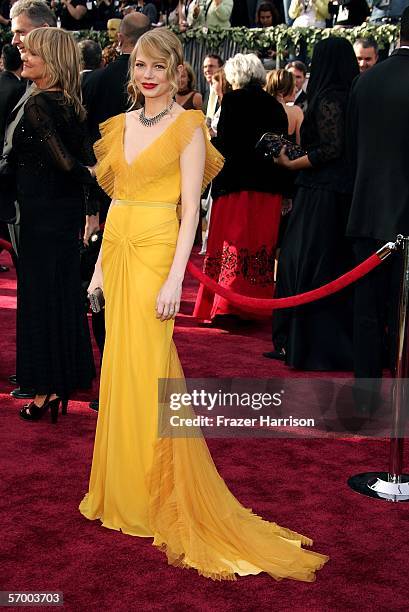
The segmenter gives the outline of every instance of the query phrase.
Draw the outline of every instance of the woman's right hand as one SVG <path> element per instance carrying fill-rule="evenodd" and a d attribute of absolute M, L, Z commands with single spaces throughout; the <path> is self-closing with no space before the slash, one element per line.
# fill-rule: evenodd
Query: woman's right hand
<path fill-rule="evenodd" d="M 102 270 L 100 266 L 96 266 L 91 280 L 87 290 L 88 294 L 89 294 L 93 293 L 95 289 L 99 288 L 103 291 L 104 290 L 103 285 L 103 279 Z"/>
<path fill-rule="evenodd" d="M 292 165 L 292 161 L 288 158 L 286 150 L 286 146 L 282 147 L 282 148 L 278 157 L 274 158 L 274 163 L 288 169 L 291 169 Z"/>

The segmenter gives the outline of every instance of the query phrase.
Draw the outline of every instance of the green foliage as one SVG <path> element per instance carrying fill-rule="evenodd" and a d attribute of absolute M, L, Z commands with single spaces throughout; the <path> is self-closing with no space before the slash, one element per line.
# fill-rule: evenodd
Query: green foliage
<path fill-rule="evenodd" d="M 311 55 L 313 47 L 318 41 L 331 35 L 342 36 L 353 42 L 356 38 L 371 36 L 375 39 L 380 48 L 387 48 L 399 37 L 399 27 L 395 25 L 370 25 L 365 23 L 361 26 L 349 29 L 335 28 L 324 29 L 289 27 L 284 25 L 263 29 L 257 28 L 251 29 L 240 27 L 225 29 L 200 27 L 189 29 L 185 32 L 181 32 L 175 27 L 170 28 L 180 37 L 183 44 L 194 40 L 210 49 L 216 50 L 221 48 L 226 41 L 233 41 L 244 51 L 252 51 L 259 52 L 274 47 L 280 56 L 289 51 L 298 50 L 302 39 L 307 43 L 308 55 Z M 107 32 L 90 30 L 73 33 L 77 40 L 88 38 L 99 42 L 103 48 L 109 44 Z M 11 31 L 1 27 L 0 34 L 0 43 L 3 44 L 11 41 Z"/>

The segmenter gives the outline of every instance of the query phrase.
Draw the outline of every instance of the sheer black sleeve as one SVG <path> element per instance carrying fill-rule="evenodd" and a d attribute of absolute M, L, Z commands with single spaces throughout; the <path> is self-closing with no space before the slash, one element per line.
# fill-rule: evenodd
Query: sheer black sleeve
<path fill-rule="evenodd" d="M 345 143 L 345 110 L 343 102 L 335 97 L 321 99 L 319 103 L 316 114 L 316 120 L 319 139 L 319 144 L 308 151 L 308 158 L 313 167 L 318 167 L 343 156 Z"/>
<path fill-rule="evenodd" d="M 96 181 L 95 176 L 90 183 L 84 183 L 83 186 L 85 202 L 86 215 L 94 215 L 98 213 L 100 209 L 101 190 Z M 97 162 L 91 142 L 91 140 L 86 122 L 83 122 L 82 129 L 83 134 L 82 139 L 83 160 L 86 166 L 93 167 Z"/>
<path fill-rule="evenodd" d="M 91 175 L 86 165 L 95 165 L 95 160 L 90 143 L 87 147 L 87 138 L 85 132 L 81 132 L 82 137 L 81 146 L 81 156 L 86 163 L 82 163 L 72 155 L 63 141 L 57 127 L 57 122 L 54 116 L 55 111 L 44 95 L 38 94 L 29 99 L 25 107 L 25 117 L 36 133 L 51 162 L 62 172 L 70 173 L 73 179 L 83 185 L 86 210 L 86 214 L 95 214 L 98 210 L 98 204 L 96 194 L 96 181 Z"/>

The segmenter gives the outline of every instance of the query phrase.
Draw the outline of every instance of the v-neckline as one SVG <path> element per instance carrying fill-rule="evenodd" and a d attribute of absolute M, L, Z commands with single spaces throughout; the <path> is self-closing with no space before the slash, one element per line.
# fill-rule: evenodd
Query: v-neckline
<path fill-rule="evenodd" d="M 131 162 L 127 161 L 125 153 L 125 143 L 126 117 L 126 113 L 123 114 L 122 135 L 122 154 L 123 160 L 127 167 L 131 167 L 151 148 L 168 132 L 179 119 L 183 115 L 189 112 L 189 110 L 185 110 L 185 111 L 179 114 L 165 129 L 162 133 L 158 136 L 149 144 L 141 150 Z"/>

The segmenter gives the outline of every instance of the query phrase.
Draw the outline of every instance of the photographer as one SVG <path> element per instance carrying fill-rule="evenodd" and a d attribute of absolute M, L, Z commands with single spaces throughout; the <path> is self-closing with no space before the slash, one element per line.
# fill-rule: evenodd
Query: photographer
<path fill-rule="evenodd" d="M 366 0 L 335 0 L 329 3 L 329 12 L 332 18 L 332 26 L 336 25 L 344 27 L 352 27 L 359 26 L 365 22 L 369 16 L 371 12 Z"/>
<path fill-rule="evenodd" d="M 86 29 L 89 25 L 88 11 L 86 0 L 51 0 L 51 8 L 54 9 L 57 19 L 59 18 L 61 22 L 61 27 L 66 30 L 75 31 Z"/>

